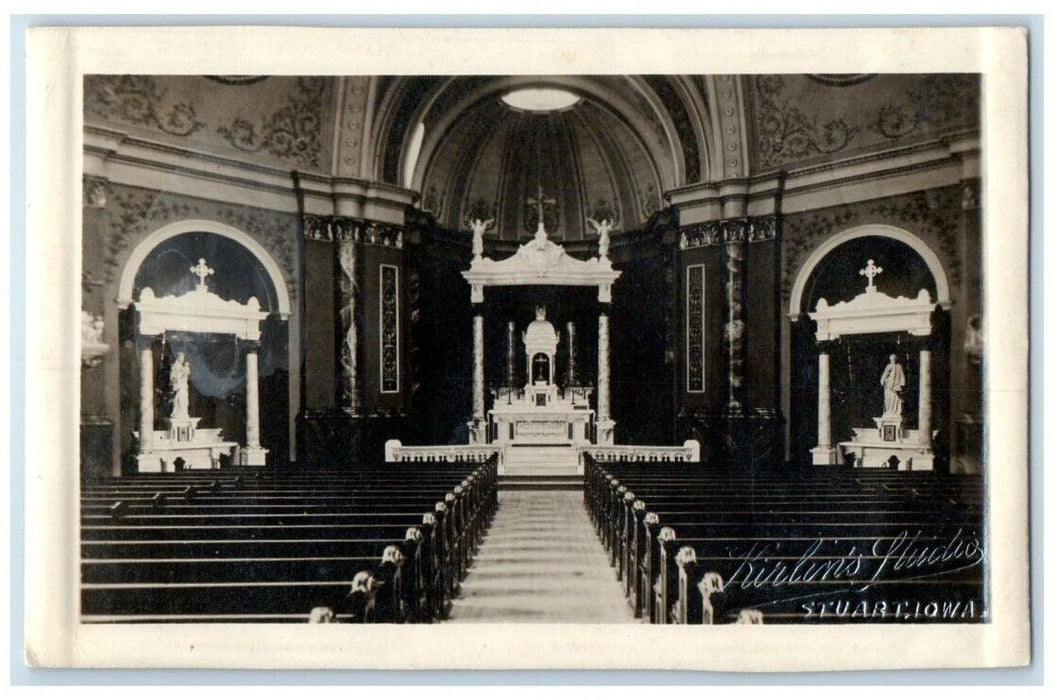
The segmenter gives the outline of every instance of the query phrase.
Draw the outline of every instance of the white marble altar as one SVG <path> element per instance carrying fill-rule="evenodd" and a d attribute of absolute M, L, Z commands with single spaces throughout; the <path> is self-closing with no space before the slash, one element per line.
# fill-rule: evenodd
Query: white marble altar
<path fill-rule="evenodd" d="M 499 419 L 499 427 L 486 415 L 484 385 L 484 330 L 483 307 L 485 286 L 553 285 L 562 286 L 596 286 L 602 307 L 598 319 L 598 351 L 597 408 L 595 420 L 591 414 L 588 421 L 580 418 L 582 410 L 588 411 L 588 407 L 579 408 L 571 398 L 562 404 L 559 391 L 540 400 L 531 380 L 523 391 L 533 403 L 530 410 L 546 409 L 549 413 L 558 414 L 568 428 L 569 442 L 584 429 L 587 435 L 594 431 L 597 444 L 612 444 L 615 424 L 610 415 L 610 367 L 607 305 L 611 300 L 611 287 L 621 274 L 613 268 L 607 254 L 610 243 L 609 234 L 616 224 L 608 219 L 595 223 L 600 240 L 600 256 L 586 260 L 579 260 L 567 254 L 563 247 L 551 241 L 545 228 L 543 212 L 545 200 L 542 191 L 533 201 L 539 206 L 538 225 L 533 239 L 522 245 L 512 257 L 498 261 L 482 256 L 482 237 L 491 222 L 478 220 L 468 222 L 473 230 L 473 259 L 469 270 L 462 273 L 471 286 L 471 300 L 473 304 L 473 394 L 472 419 L 468 424 L 470 440 L 474 445 L 493 440 L 495 435 L 508 435 L 509 425 L 515 435 L 516 424 L 523 422 L 504 408 L 497 409 L 507 415 Z M 537 426 L 525 428 L 541 439 L 555 439 L 557 418 L 553 417 L 548 428 Z M 555 376 L 554 353 L 547 356 L 550 377 Z M 533 356 L 528 353 L 529 372 Z M 546 401 L 546 406 L 538 406 L 538 400 Z M 550 325 L 554 339 L 556 334 Z"/>
<path fill-rule="evenodd" d="M 901 391 L 907 382 L 903 368 L 894 356 L 875 382 L 883 392 L 883 415 L 873 419 L 876 427 L 853 427 L 853 439 L 834 444 L 831 427 L 830 386 L 830 359 L 826 343 L 848 335 L 904 332 L 922 338 L 930 336 L 932 331 L 931 317 L 936 306 L 925 289 L 920 290 L 915 299 L 901 297 L 893 298 L 879 291 L 874 278 L 884 270 L 869 259 L 859 274 L 867 278 L 866 291 L 851 300 L 830 305 L 822 297 L 810 316 L 817 324 L 816 338 L 820 345 L 818 361 L 818 427 L 817 446 L 812 449 L 813 465 L 841 465 L 849 457 L 852 466 L 890 468 L 895 464 L 898 470 L 933 470 L 933 462 L 931 417 L 932 413 L 930 351 L 924 344 L 919 353 L 919 378 L 918 427 L 914 431 L 903 427 Z"/>
<path fill-rule="evenodd" d="M 260 324 L 269 314 L 261 309 L 255 296 L 244 303 L 223 299 L 209 291 L 205 279 L 215 273 L 202 258 L 189 271 L 199 278 L 195 290 L 182 295 L 158 298 L 150 287 L 144 288 L 137 303 L 139 333 L 146 341 L 140 347 L 140 425 L 136 435 L 139 440 L 137 465 L 139 472 L 169 472 L 177 470 L 177 460 L 182 460 L 182 469 L 214 469 L 220 467 L 220 457 L 227 454 L 234 463 L 245 466 L 265 466 L 267 451 L 260 443 L 257 343 L 260 338 Z M 172 414 L 166 418 L 167 427 L 163 430 L 154 430 L 154 376 L 152 340 L 169 331 L 185 331 L 231 335 L 250 344 L 246 359 L 246 446 L 240 446 L 235 442 L 224 440 L 218 428 L 198 428 L 199 417 L 189 416 L 189 390 L 190 366 L 181 352 L 175 360 L 169 376 L 174 394 Z"/>
<path fill-rule="evenodd" d="M 545 308 L 539 307 L 536 311 L 536 318 L 525 331 L 522 339 L 525 351 L 527 384 L 520 390 L 504 389 L 496 391 L 493 408 L 488 412 L 488 431 L 491 443 L 505 445 L 577 445 L 589 443 L 594 413 L 589 407 L 591 390 L 580 388 L 565 390 L 555 384 L 555 358 L 559 337 L 554 327 L 546 318 Z"/>

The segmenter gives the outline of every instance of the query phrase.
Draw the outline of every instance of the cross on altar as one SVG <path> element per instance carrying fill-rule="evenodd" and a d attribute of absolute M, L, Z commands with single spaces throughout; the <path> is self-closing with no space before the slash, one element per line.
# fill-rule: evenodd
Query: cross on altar
<path fill-rule="evenodd" d="M 873 259 L 869 259 L 866 266 L 858 272 L 861 275 L 867 277 L 868 281 L 868 284 L 865 292 L 869 294 L 877 292 L 877 288 L 874 283 L 874 278 L 879 274 L 883 272 L 883 269 L 874 265 Z"/>
<path fill-rule="evenodd" d="M 538 217 L 539 229 L 544 229 L 544 212 L 546 207 L 552 205 L 556 205 L 556 199 L 551 197 L 546 197 L 543 189 L 539 181 L 536 197 L 528 197 L 526 201 L 527 205 L 536 209 Z"/>
<path fill-rule="evenodd" d="M 200 258 L 198 262 L 195 266 L 190 267 L 190 272 L 199 278 L 199 287 L 206 287 L 205 280 L 207 276 L 214 274 L 214 270 L 212 268 L 208 267 L 204 258 Z"/>

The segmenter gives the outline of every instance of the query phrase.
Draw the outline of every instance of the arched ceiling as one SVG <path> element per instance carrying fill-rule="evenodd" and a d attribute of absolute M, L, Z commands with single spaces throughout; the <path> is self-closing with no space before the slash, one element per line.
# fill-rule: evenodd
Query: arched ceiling
<path fill-rule="evenodd" d="M 467 217 L 495 218 L 494 235 L 507 240 L 523 239 L 534 230 L 538 214 L 526 205 L 543 188 L 546 199 L 555 200 L 546 211 L 546 227 L 557 240 L 579 240 L 594 235 L 585 222 L 587 216 L 618 216 L 623 230 L 637 228 L 662 206 L 665 191 L 709 178 L 709 155 L 713 150 L 704 84 L 691 78 L 648 76 L 462 76 L 456 77 L 414 76 L 378 79 L 375 86 L 375 115 L 371 131 L 373 179 L 419 191 L 421 208 L 432 212 L 444 227 L 463 229 Z M 560 111 L 532 112 L 515 109 L 499 99 L 511 90 L 526 87 L 552 87 L 568 90 L 580 98 L 575 105 Z"/>

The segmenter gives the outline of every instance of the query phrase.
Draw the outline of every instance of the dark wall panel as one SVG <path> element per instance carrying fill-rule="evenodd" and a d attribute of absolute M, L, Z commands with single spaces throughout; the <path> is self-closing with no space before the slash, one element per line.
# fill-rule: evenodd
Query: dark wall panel
<path fill-rule="evenodd" d="M 315 409 L 336 407 L 337 387 L 335 347 L 336 340 L 335 333 L 336 327 L 334 318 L 336 273 L 334 266 L 335 247 L 333 243 L 307 240 L 305 244 L 306 269 L 305 292 L 305 304 L 307 311 L 305 318 L 306 337 L 303 341 L 305 352 L 306 407 Z"/>
<path fill-rule="evenodd" d="M 747 248 L 747 257 L 744 297 L 744 310 L 746 326 L 746 399 L 749 406 L 756 409 L 774 410 L 778 408 L 778 386 L 777 375 L 780 322 L 778 318 L 778 273 L 777 261 L 778 249 L 776 240 L 750 244 Z"/>

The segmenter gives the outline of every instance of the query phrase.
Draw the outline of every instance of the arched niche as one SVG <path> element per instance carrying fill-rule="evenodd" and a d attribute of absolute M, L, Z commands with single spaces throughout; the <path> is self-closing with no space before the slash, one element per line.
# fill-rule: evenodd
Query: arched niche
<path fill-rule="evenodd" d="M 932 352 L 932 426 L 939 432 L 933 448 L 940 452 L 947 437 L 949 393 L 948 370 L 949 317 L 946 311 L 949 295 L 947 278 L 931 249 L 915 235 L 894 227 L 873 225 L 854 228 L 831 237 L 815 250 L 798 273 L 790 302 L 789 385 L 789 416 L 788 435 L 791 461 L 808 463 L 810 447 L 817 443 L 818 413 L 817 325 L 809 316 L 822 298 L 830 305 L 847 302 L 863 293 L 868 282 L 860 273 L 870 259 L 884 271 L 874 279 L 879 291 L 894 297 L 914 299 L 922 289 L 938 306 L 933 315 L 932 334 L 924 341 L 907 333 L 845 335 L 824 345 L 829 358 L 831 422 L 835 443 L 851 439 L 853 426 L 864 425 L 882 410 L 878 379 L 891 353 L 902 360 L 913 387 L 920 372 L 918 353 L 924 346 Z M 917 396 L 910 392 L 906 395 L 904 420 L 913 426 L 918 420 Z"/>
<path fill-rule="evenodd" d="M 924 263 L 926 268 L 932 276 L 935 287 L 935 301 L 945 309 L 951 304 L 951 294 L 947 275 L 936 254 L 922 239 L 910 232 L 895 226 L 875 224 L 870 224 L 845 230 L 829 238 L 814 250 L 799 269 L 791 292 L 788 310 L 792 320 L 812 309 L 802 307 L 807 286 L 821 262 L 842 245 L 853 240 L 869 237 L 881 237 L 900 242 L 916 253 Z"/>
<path fill-rule="evenodd" d="M 287 318 L 291 313 L 291 305 L 287 286 L 280 268 L 268 251 L 249 235 L 229 225 L 207 220 L 184 220 L 163 226 L 149 235 L 134 248 L 123 268 L 118 287 L 118 306 L 123 309 L 132 304 L 136 278 L 144 261 L 151 252 L 165 241 L 183 234 L 202 232 L 228 238 L 238 243 L 252 254 L 260 263 L 266 271 L 274 287 L 277 307 L 273 311 L 283 318 Z"/>
<path fill-rule="evenodd" d="M 132 251 L 118 279 L 119 333 L 128 350 L 121 353 L 119 376 L 123 404 L 133 404 L 132 408 L 122 406 L 121 454 L 128 454 L 132 432 L 139 421 L 134 405 L 139 379 L 135 366 L 138 361 L 135 317 L 136 303 L 144 287 L 150 287 L 156 296 L 180 295 L 191 290 L 195 281 L 187 268 L 203 256 L 218 273 L 209 277 L 210 289 L 220 297 L 244 303 L 254 296 L 268 316 L 261 324 L 259 359 L 260 424 L 272 459 L 279 463 L 295 457 L 294 435 L 299 381 L 295 365 L 299 362 L 297 327 L 288 320 L 293 310 L 283 272 L 270 253 L 251 236 L 231 226 L 208 220 L 187 220 L 166 225 L 149 234 Z M 202 347 L 198 359 L 205 355 L 218 368 L 204 389 L 195 384 L 193 396 L 196 414 L 204 416 L 202 424 L 223 427 L 225 436 L 244 442 L 246 429 L 244 405 L 245 375 L 246 350 L 243 344 L 217 336 Z M 163 367 L 167 357 L 191 343 L 203 344 L 208 336 L 189 333 L 170 333 L 155 351 L 155 367 Z M 204 379 L 200 372 L 191 376 L 197 383 Z"/>

